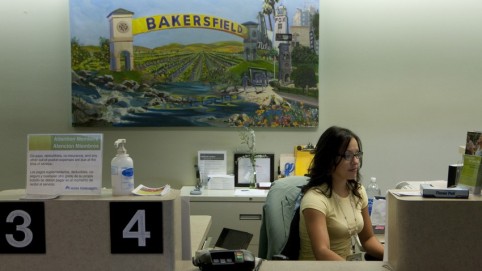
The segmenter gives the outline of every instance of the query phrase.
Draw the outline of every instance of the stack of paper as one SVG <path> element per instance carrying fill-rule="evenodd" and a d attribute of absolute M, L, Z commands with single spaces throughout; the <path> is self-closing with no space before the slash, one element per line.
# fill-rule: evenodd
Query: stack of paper
<path fill-rule="evenodd" d="M 235 186 L 234 185 L 234 175 L 224 175 L 218 174 L 220 175 L 208 175 L 208 184 L 207 188 L 211 190 L 233 190 Z"/>
<path fill-rule="evenodd" d="M 160 187 L 153 188 L 145 186 L 141 184 L 135 188 L 132 192 L 132 194 L 136 195 L 145 196 L 162 196 L 168 194 L 170 191 L 170 185 L 167 184 L 167 185 Z"/>

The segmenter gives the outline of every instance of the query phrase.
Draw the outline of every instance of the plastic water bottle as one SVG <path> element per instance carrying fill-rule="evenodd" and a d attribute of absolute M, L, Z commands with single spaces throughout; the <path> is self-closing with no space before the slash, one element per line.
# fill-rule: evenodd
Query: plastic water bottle
<path fill-rule="evenodd" d="M 370 215 L 371 215 L 372 207 L 374 199 L 376 196 L 380 196 L 381 195 L 381 191 L 376 181 L 376 178 L 372 176 L 370 182 L 366 188 L 366 191 L 368 199 L 368 210 Z"/>

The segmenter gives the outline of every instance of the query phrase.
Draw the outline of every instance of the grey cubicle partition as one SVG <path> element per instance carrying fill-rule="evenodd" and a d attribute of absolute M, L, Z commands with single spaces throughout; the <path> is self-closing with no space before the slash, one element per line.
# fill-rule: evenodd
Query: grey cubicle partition
<path fill-rule="evenodd" d="M 18 200 L 24 193 L 17 190 L 0 192 L 0 206 L 15 204 L 20 207 L 13 207 L 15 213 L 22 209 L 21 204 L 28 202 L 44 205 L 45 227 L 45 253 L 25 253 L 21 251 L 0 253 L 0 261 L 2 270 L 76 270 L 153 270 L 168 271 L 175 270 L 176 262 L 181 261 L 181 204 L 178 190 L 173 189 L 169 194 L 162 197 L 154 196 L 132 196 L 112 197 L 108 192 L 100 196 L 62 196 L 56 199 L 42 201 Z M 136 242 L 133 248 L 141 251 L 131 252 L 129 245 L 123 245 L 112 247 L 112 241 L 119 237 L 112 234 L 113 225 L 118 221 L 112 220 L 113 214 L 112 209 L 121 208 L 117 215 L 122 216 L 126 212 L 128 225 L 119 225 L 121 234 L 127 233 L 126 239 L 132 238 Z M 28 240 L 36 241 L 42 232 L 36 232 L 36 228 L 29 230 L 28 219 L 20 219 L 12 224 L 27 225 L 19 231 L 28 233 L 34 237 Z M 129 232 L 136 234 L 145 226 L 145 232 L 141 239 L 147 240 L 147 244 L 137 240 L 137 236 L 129 238 Z M 126 208 L 124 213 L 123 207 L 134 206 L 141 206 L 132 219 Z M 150 217 L 153 226 L 147 221 L 143 226 L 143 216 Z M 24 235 L 20 234 L 13 237 L 14 239 L 25 240 Z M 0 249 L 8 248 L 9 243 L 2 243 Z M 163 241 L 150 243 L 151 238 Z M 30 216 L 20 211 L 24 218 Z M 10 242 L 14 246 L 18 246 L 17 242 Z M 15 232 L 20 230 L 6 229 Z"/>
<path fill-rule="evenodd" d="M 468 199 L 442 199 L 424 198 L 420 196 L 395 196 L 395 190 L 390 190 L 387 196 L 387 223 L 385 244 L 387 260 L 393 270 L 400 271 L 427 270 L 480 270 L 482 263 L 482 236 L 481 232 L 482 226 L 482 197 L 470 195 Z"/>

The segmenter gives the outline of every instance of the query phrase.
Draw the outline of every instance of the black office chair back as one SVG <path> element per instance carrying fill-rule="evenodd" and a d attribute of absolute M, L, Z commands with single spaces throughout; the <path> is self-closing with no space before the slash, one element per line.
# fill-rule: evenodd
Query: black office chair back
<path fill-rule="evenodd" d="M 290 227 L 289 235 L 286 243 L 282 250 L 281 255 L 287 257 L 283 259 L 286 260 L 299 260 L 300 243 L 299 228 L 300 210 L 299 206 L 295 209 L 295 213 L 291 222 Z"/>

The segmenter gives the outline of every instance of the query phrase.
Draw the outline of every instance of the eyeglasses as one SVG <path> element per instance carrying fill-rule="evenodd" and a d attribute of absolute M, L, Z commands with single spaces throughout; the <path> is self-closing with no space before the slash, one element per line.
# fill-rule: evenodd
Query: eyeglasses
<path fill-rule="evenodd" d="M 360 160 L 361 160 L 363 156 L 363 152 L 360 151 L 356 153 L 348 152 L 343 153 L 345 154 L 340 154 L 340 156 L 344 159 L 348 161 L 350 161 L 355 157 Z"/>

